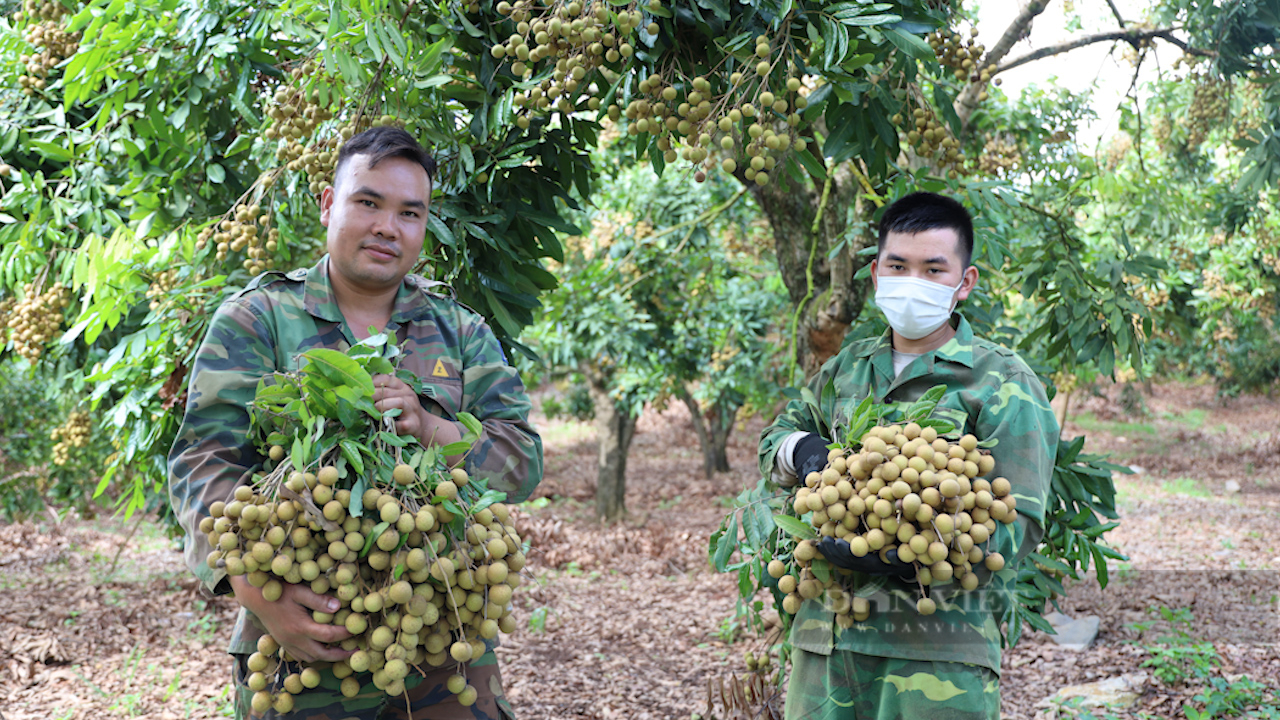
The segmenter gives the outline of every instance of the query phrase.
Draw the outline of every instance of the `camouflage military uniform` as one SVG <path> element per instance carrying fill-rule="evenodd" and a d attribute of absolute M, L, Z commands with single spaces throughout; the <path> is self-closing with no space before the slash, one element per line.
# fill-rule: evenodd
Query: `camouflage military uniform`
<path fill-rule="evenodd" d="M 221 305 L 199 350 L 190 379 L 187 412 L 169 457 L 171 502 L 186 533 L 186 562 L 208 591 L 220 595 L 231 591 L 224 571 L 207 567 L 206 558 L 212 548 L 198 526 L 212 502 L 229 499 L 236 486 L 246 483 L 263 462 L 249 437 L 249 406 L 260 378 L 268 373 L 297 370 L 300 353 L 318 347 L 343 350 L 356 341 L 331 292 L 327 256 L 311 269 L 262 275 Z M 542 443 L 527 419 L 530 406 L 517 372 L 507 364 L 499 343 L 480 317 L 449 298 L 430 292 L 428 281 L 413 275 L 404 278 L 386 331 L 395 333 L 403 354 L 400 365 L 423 381 L 422 404 L 428 411 L 448 419 L 466 410 L 482 421 L 486 436 L 467 457 L 466 468 L 473 477 L 487 479 L 491 488 L 507 491 L 511 503 L 526 499 L 542 477 Z M 239 654 L 252 653 L 263 632 L 255 617 L 242 609 L 235 628 L 229 652 Z M 474 665 L 494 664 L 492 649 Z"/>
<path fill-rule="evenodd" d="M 955 336 L 939 348 L 912 361 L 898 377 L 894 376 L 890 333 L 849 345 L 825 365 L 809 386 L 817 396 L 832 378 L 836 392 L 821 402 L 823 417 L 844 417 L 868 395 L 879 401 L 913 401 L 936 384 L 948 386 L 935 414 L 983 440 L 998 441 L 992 452 L 996 465 L 988 477 L 1008 477 L 1017 501 L 1018 519 L 1011 525 L 998 523 L 989 548 L 1007 559 L 1006 568 L 994 574 L 978 569 L 983 585 L 973 592 L 964 592 L 955 581 L 932 584 L 929 595 L 937 602 L 937 613 L 926 617 L 915 612 L 916 585 L 889 578 L 855 574 L 855 588 L 871 602 L 870 618 L 846 630 L 834 624 L 834 614 L 819 600 L 805 601 L 794 621 L 791 640 L 797 654 L 787 698 L 787 718 L 999 717 L 1000 634 L 996 619 L 1011 600 L 1019 560 L 1037 546 L 1043 534 L 1044 504 L 1051 480 L 1059 429 L 1039 379 L 1014 352 L 974 337 L 967 320 L 954 314 Z M 777 450 L 790 432 L 817 432 L 808 410 L 794 400 L 760 438 L 760 469 L 768 477 L 774 470 Z"/>

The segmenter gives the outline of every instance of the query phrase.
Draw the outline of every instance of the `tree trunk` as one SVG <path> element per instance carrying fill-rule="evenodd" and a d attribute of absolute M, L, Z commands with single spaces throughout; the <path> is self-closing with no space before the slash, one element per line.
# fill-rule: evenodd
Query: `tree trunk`
<path fill-rule="evenodd" d="M 829 194 L 815 235 L 812 231 L 822 198 L 823 186 L 798 187 L 793 183 L 784 189 L 779 182 L 753 188 L 754 197 L 768 219 L 774 236 L 779 268 L 793 307 L 802 306 L 796 334 L 795 355 L 797 364 L 808 377 L 838 351 L 849 326 L 858 315 L 867 296 L 869 283 L 854 280 L 854 274 L 863 261 L 855 254 L 875 240 L 862 233 L 852 235 L 843 249 L 833 258 L 829 258 L 831 248 L 845 235 L 850 222 L 861 222 L 864 216 L 858 181 L 847 162 L 832 170 Z M 785 328 L 784 342 L 790 342 L 791 326 Z M 809 269 L 811 256 L 813 284 L 809 285 Z"/>
<path fill-rule="evenodd" d="M 734 406 L 729 406 L 720 401 L 712 405 L 708 421 L 711 433 L 711 460 L 714 471 L 723 473 L 731 470 L 727 457 L 727 442 L 733 428 L 738 408 Z"/>
<path fill-rule="evenodd" d="M 726 449 L 728 437 L 732 429 L 733 420 L 736 416 L 736 408 L 727 411 L 721 402 L 714 403 L 705 415 L 683 383 L 677 383 L 675 392 L 688 408 L 693 426 L 702 452 L 704 474 L 709 480 L 715 472 L 730 472 Z"/>
<path fill-rule="evenodd" d="M 601 373 L 585 372 L 594 406 L 598 438 L 598 466 L 596 500 L 597 504 L 597 517 L 605 522 L 615 522 L 625 514 L 626 469 L 628 453 L 638 418 L 632 416 L 627 408 L 619 406 L 609 395 L 605 379 Z"/>

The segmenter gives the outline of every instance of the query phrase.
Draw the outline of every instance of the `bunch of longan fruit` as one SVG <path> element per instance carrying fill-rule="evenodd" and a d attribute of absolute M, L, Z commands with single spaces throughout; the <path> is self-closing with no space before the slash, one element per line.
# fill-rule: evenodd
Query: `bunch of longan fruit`
<path fill-rule="evenodd" d="M 856 558 L 875 552 L 887 563 L 889 550 L 895 550 L 899 562 L 914 564 L 920 595 L 916 610 L 926 616 L 937 609 L 927 590 L 934 583 L 954 580 L 965 590 L 975 590 L 981 582 L 974 570 L 980 565 L 993 572 L 1004 568 L 1004 557 L 986 550 L 999 522 L 1011 523 L 1018 517 L 1010 481 L 1001 476 L 989 481 L 981 476 L 994 470 L 994 457 L 978 447 L 977 437 L 968 434 L 953 441 L 939 436 L 935 428 L 911 424 L 874 427 L 862 437 L 859 450 L 831 449 L 825 469 L 808 474 L 791 499 L 793 511 L 814 526 L 818 535 L 845 540 Z M 847 574 L 833 567 L 826 582 L 815 575 L 812 565 L 821 555 L 815 540 L 801 540 L 793 551 L 794 566 L 775 558 L 766 568 L 785 595 L 782 604 L 786 613 L 795 614 L 803 601 L 825 595 L 843 628 L 870 617 L 869 601 L 846 588 Z"/>
<path fill-rule="evenodd" d="M 72 449 L 88 446 L 91 434 L 91 422 L 88 412 L 77 410 L 71 412 L 63 424 L 50 432 L 50 439 L 59 441 L 53 446 L 51 461 L 56 465 L 63 466 L 69 464 Z"/>
<path fill-rule="evenodd" d="M 214 547 L 207 564 L 233 575 L 243 575 L 271 601 L 280 599 L 286 583 L 307 583 L 314 592 L 336 596 L 343 606 L 336 614 L 314 612 L 315 621 L 344 626 L 353 636 L 340 645 L 355 654 L 331 667 L 346 697 L 358 695 L 362 682 L 356 675 L 371 672 L 374 685 L 389 695 L 402 695 L 409 674 L 454 663 L 459 671 L 447 684 L 465 707 L 475 703 L 478 691 L 467 683 L 464 666 L 485 653 L 485 641 L 515 629 L 511 600 L 526 560 L 507 505 L 498 503 L 472 510 L 462 490 L 470 479 L 460 467 L 439 478 L 420 478 L 412 466 L 396 465 L 389 486 L 370 485 L 360 493 L 357 514 L 353 514 L 352 478 L 341 478 L 338 466 L 325 465 L 312 472 L 274 473 L 252 485 L 239 485 L 230 501 L 214 503 L 200 527 Z M 321 681 L 317 669 L 291 662 L 268 634 L 248 661 L 254 711 L 290 712 L 295 696 Z M 273 460 L 285 461 L 284 448 L 275 445 L 269 453 Z M 445 505 L 463 511 L 457 517 Z"/>
<path fill-rule="evenodd" d="M 642 10 L 661 11 L 661 0 L 614 9 L 603 0 L 541 3 L 534 0 L 503 1 L 496 8 L 511 20 L 515 33 L 491 47 L 492 56 L 508 64 L 513 75 L 527 79 L 538 73 L 544 61 L 555 65 L 549 77 L 514 98 L 517 126 L 527 128 L 533 115 L 551 112 L 603 111 L 615 123 L 626 117 L 629 136 L 652 135 L 667 164 L 683 160 L 697 167 L 694 177 L 700 183 L 715 166 L 734 174 L 740 167 L 746 180 L 764 186 L 786 150 L 804 151 L 808 143 L 795 132 L 808 101 L 797 69 L 781 63 L 784 52 L 768 35 L 757 36 L 752 52 L 706 75 L 686 77 L 673 68 L 641 77 L 631 98 L 605 104 L 608 86 L 616 82 L 636 52 L 630 37 L 640 29 L 653 36 L 663 31 L 652 17 L 646 22 Z"/>
<path fill-rule="evenodd" d="M 24 295 L 13 304 L 11 312 L 6 314 L 10 339 L 17 353 L 33 363 L 39 360 L 46 344 L 55 338 L 63 322 L 65 309 L 70 306 L 72 299 L 70 291 L 60 283 L 55 283 L 41 293 L 33 283 L 27 283 L 24 287 Z"/>
<path fill-rule="evenodd" d="M 63 26 L 64 18 L 73 13 L 56 0 L 24 0 L 23 9 L 14 14 L 14 22 L 30 21 L 23 38 L 38 51 L 34 54 L 23 54 L 19 57 L 25 71 L 18 79 L 19 86 L 24 94 L 29 96 L 46 86 L 48 73 L 66 58 L 75 54 L 79 48 L 80 33 L 68 33 Z"/>

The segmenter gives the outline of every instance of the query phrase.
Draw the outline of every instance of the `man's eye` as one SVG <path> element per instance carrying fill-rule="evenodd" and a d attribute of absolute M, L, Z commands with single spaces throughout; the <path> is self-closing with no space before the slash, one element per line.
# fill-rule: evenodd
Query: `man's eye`
<path fill-rule="evenodd" d="M 376 207 L 375 203 L 371 200 L 367 199 L 362 199 L 358 202 L 368 207 Z"/>

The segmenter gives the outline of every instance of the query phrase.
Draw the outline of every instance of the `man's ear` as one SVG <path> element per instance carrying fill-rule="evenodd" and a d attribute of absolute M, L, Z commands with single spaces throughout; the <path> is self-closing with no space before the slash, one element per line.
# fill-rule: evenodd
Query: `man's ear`
<path fill-rule="evenodd" d="M 963 274 L 961 286 L 957 294 L 957 303 L 966 299 L 976 286 L 977 281 L 979 277 L 979 271 L 977 267 L 973 265 L 969 265 L 965 270 Z"/>
<path fill-rule="evenodd" d="M 320 201 L 320 222 L 322 226 L 328 227 L 330 218 L 330 213 L 335 197 L 333 186 L 328 186 L 322 191 Z"/>
<path fill-rule="evenodd" d="M 878 258 L 873 258 L 870 265 L 870 274 L 873 284 L 873 293 L 878 287 Z"/>

